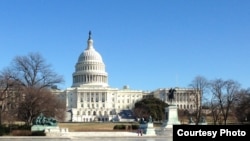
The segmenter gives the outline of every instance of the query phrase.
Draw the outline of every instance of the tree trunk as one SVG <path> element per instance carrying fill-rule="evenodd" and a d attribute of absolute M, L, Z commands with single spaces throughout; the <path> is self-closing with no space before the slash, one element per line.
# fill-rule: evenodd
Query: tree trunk
<path fill-rule="evenodd" d="M 2 110 L 1 109 L 2 107 L 0 105 L 0 127 L 2 124 Z"/>

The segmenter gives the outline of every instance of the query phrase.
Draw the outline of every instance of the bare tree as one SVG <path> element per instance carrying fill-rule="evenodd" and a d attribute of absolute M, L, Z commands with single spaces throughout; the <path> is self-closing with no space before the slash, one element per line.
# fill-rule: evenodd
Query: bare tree
<path fill-rule="evenodd" d="M 191 84 L 188 86 L 191 86 L 194 90 L 193 95 L 194 93 L 194 98 L 196 106 L 196 112 L 195 110 L 196 116 L 195 115 L 196 123 L 197 124 L 198 124 L 200 117 L 201 119 L 202 113 L 202 105 L 203 107 L 202 102 L 204 97 L 203 96 L 205 92 L 208 87 L 208 82 L 206 78 L 202 76 L 199 76 L 195 77 Z"/>
<path fill-rule="evenodd" d="M 237 93 L 240 87 L 240 84 L 237 82 L 233 80 L 229 80 L 225 81 L 221 79 L 217 79 L 211 82 L 211 90 L 216 101 L 218 101 L 219 107 L 220 105 L 220 110 L 222 114 L 224 123 L 226 126 L 228 117 L 230 111 L 232 107 L 234 102 L 238 99 L 237 97 Z"/>
<path fill-rule="evenodd" d="M 42 112 L 46 112 L 44 114 L 51 115 L 55 117 L 65 118 L 61 115 L 55 115 L 58 114 L 65 113 L 59 110 L 66 110 L 59 106 L 62 106 L 62 102 L 57 101 L 49 92 L 44 92 L 53 86 L 60 83 L 64 82 L 63 77 L 58 75 L 51 69 L 51 65 L 46 64 L 45 59 L 38 53 L 31 53 L 26 56 L 18 56 L 13 59 L 13 61 L 8 69 L 8 75 L 2 75 L 1 78 L 7 78 L 0 80 L 5 80 L 1 83 L 2 89 L 0 96 L 5 95 L 10 86 L 14 86 L 11 84 L 19 84 L 18 87 L 21 90 L 18 92 L 15 88 L 14 92 L 19 94 L 19 101 L 14 101 L 11 98 L 10 101 L 15 102 L 12 106 L 15 106 L 17 111 L 14 113 L 17 113 L 19 118 L 29 124 L 32 122 L 33 118 Z M 54 102 L 48 103 L 50 100 L 54 100 Z M 45 111 L 44 107 L 47 107 Z"/>
<path fill-rule="evenodd" d="M 63 77 L 58 75 L 51 69 L 51 65 L 46 64 L 45 59 L 38 53 L 31 53 L 26 56 L 18 56 L 14 58 L 12 68 L 13 66 L 13 70 L 16 71 L 17 76 L 18 78 L 16 79 L 20 80 L 25 87 L 36 87 L 41 89 L 43 88 L 47 88 L 60 83 L 64 82 Z"/>
<path fill-rule="evenodd" d="M 221 110 L 220 106 L 216 98 L 213 97 L 213 99 L 212 97 L 209 105 L 209 109 L 210 108 L 213 120 L 213 124 L 216 125 L 219 121 L 220 123 Z"/>
<path fill-rule="evenodd" d="M 25 100 L 21 101 L 18 108 L 18 117 L 23 121 L 25 121 L 25 123 L 30 125 L 35 118 L 41 113 L 42 113 L 47 116 L 52 117 L 59 117 L 58 121 L 59 120 L 63 120 L 64 117 L 63 116 L 66 109 L 65 104 L 66 103 L 61 102 L 60 99 L 57 98 L 56 95 L 52 94 L 49 90 L 45 89 L 29 88 L 28 87 L 25 91 Z"/>
<path fill-rule="evenodd" d="M 238 120 L 238 121 L 243 122 L 248 122 L 250 119 L 250 88 L 246 89 L 241 89 L 238 93 L 238 99 L 239 99 L 235 105 L 235 114 Z"/>
<path fill-rule="evenodd" d="M 21 83 L 15 79 L 15 74 L 14 74 L 7 68 L 2 71 L 1 70 L 0 77 L 0 125 L 2 124 L 2 120 L 4 115 L 10 115 L 12 114 L 12 110 L 14 109 L 16 105 L 15 103 L 20 97 L 19 93 L 21 89 Z M 9 118 L 4 118 L 7 119 L 11 119 Z M 14 117 L 14 115 L 11 116 Z"/>

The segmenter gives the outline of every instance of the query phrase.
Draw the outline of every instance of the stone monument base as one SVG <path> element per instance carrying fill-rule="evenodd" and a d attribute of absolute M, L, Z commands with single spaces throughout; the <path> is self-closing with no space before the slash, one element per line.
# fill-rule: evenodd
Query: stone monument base
<path fill-rule="evenodd" d="M 34 132 L 40 131 L 45 133 L 47 137 L 48 136 L 61 136 L 63 134 L 68 133 L 68 128 L 59 128 L 59 126 L 54 126 L 38 125 L 34 125 L 31 127 L 31 131 Z"/>
<path fill-rule="evenodd" d="M 207 123 L 205 122 L 203 123 L 198 123 L 198 125 L 207 125 Z"/>
<path fill-rule="evenodd" d="M 45 128 L 49 126 L 41 125 L 33 125 L 31 128 L 32 133 L 33 132 L 40 131 L 45 131 Z"/>
<path fill-rule="evenodd" d="M 145 135 L 156 136 L 156 132 L 154 126 L 153 128 L 153 123 L 147 123 L 147 127 L 145 129 Z"/>
<path fill-rule="evenodd" d="M 178 109 L 176 105 L 169 105 L 169 106 L 165 108 L 166 118 L 166 119 L 162 126 L 163 130 L 167 129 L 168 128 L 173 128 L 173 125 L 179 125 L 180 123 L 178 119 L 178 113 L 177 109 Z"/>

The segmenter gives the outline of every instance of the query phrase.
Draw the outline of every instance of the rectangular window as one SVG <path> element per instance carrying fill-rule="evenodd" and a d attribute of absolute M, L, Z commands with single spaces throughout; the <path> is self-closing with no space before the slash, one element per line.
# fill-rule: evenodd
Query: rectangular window
<path fill-rule="evenodd" d="M 103 94 L 102 98 L 102 102 L 105 102 L 105 96 Z"/>

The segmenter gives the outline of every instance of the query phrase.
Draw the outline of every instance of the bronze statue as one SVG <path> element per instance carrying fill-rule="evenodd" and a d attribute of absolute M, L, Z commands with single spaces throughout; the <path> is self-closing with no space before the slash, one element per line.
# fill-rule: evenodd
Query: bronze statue
<path fill-rule="evenodd" d="M 140 124 L 145 124 L 146 123 L 143 117 L 141 118 L 140 119 Z"/>
<path fill-rule="evenodd" d="M 149 123 L 152 123 L 153 122 L 152 117 L 150 114 L 149 119 Z"/>
<path fill-rule="evenodd" d="M 171 103 L 172 103 L 172 102 L 174 98 L 174 94 L 176 91 L 176 90 L 171 88 L 169 91 L 168 98 Z"/>
<path fill-rule="evenodd" d="M 189 117 L 189 123 L 194 123 L 194 122 L 192 118 L 193 117 Z"/>
<path fill-rule="evenodd" d="M 92 32 L 90 30 L 89 32 L 89 39 L 90 41 L 91 37 Z"/>
<path fill-rule="evenodd" d="M 41 114 L 33 121 L 33 125 L 43 125 L 52 126 L 56 126 L 57 125 L 57 121 L 53 118 L 48 117 L 50 118 L 48 118 L 43 115 L 43 113 L 39 113 Z"/>
<path fill-rule="evenodd" d="M 206 121 L 204 116 L 201 116 L 199 123 L 200 122 L 201 123 L 205 123 Z"/>

